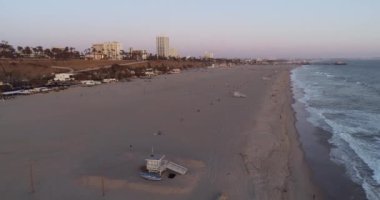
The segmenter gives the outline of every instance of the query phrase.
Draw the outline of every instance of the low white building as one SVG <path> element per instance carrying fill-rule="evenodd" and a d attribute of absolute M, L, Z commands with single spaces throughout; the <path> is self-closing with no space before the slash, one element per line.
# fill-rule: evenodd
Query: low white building
<path fill-rule="evenodd" d="M 177 74 L 181 73 L 181 69 L 177 68 L 173 69 L 168 73 L 171 74 Z"/>
<path fill-rule="evenodd" d="M 74 80 L 73 75 L 75 74 L 69 73 L 58 73 L 60 74 L 55 74 L 55 76 L 53 80 L 56 81 L 63 82 L 67 81 L 71 81 Z"/>
<path fill-rule="evenodd" d="M 88 80 L 84 80 L 80 82 L 82 83 L 81 84 L 85 86 L 92 86 L 99 85 L 102 83 L 100 81 Z"/>
<path fill-rule="evenodd" d="M 102 82 L 105 83 L 111 83 L 119 81 L 118 80 L 114 78 L 111 78 L 107 79 L 103 79 Z"/>
<path fill-rule="evenodd" d="M 51 91 L 52 90 L 46 87 L 38 87 L 36 88 L 35 88 L 28 90 L 32 93 L 43 93 Z"/>
<path fill-rule="evenodd" d="M 146 69 L 145 74 L 145 76 L 150 76 L 148 77 L 155 76 L 156 75 L 155 71 L 151 68 L 147 68 L 149 69 Z"/>

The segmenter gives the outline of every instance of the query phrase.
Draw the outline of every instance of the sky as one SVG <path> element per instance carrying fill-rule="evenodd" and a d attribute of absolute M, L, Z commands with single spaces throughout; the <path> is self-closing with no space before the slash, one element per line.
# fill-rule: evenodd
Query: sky
<path fill-rule="evenodd" d="M 15 46 L 32 46 L 57 47 L 72 46 L 81 51 L 95 43 L 114 41 L 122 42 L 124 48 L 146 49 L 155 54 L 155 38 L 159 35 L 167 35 L 170 39 L 170 46 L 177 49 L 182 56 L 202 56 L 206 51 L 214 53 L 216 57 L 241 58 L 363 58 L 380 57 L 380 0 L 243 0 L 0 0 L 0 40 L 4 40 Z"/>

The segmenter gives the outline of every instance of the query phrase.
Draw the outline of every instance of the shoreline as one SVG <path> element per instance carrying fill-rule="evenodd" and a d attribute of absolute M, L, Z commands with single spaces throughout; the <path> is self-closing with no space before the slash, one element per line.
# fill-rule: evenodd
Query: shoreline
<path fill-rule="evenodd" d="M 291 77 L 292 71 L 297 68 L 302 66 L 303 65 L 299 65 L 289 70 L 289 88 L 288 92 L 290 96 L 289 109 L 291 109 L 292 115 L 292 123 L 291 127 L 293 131 L 291 132 L 295 135 L 293 139 L 293 146 L 297 158 L 302 164 L 302 169 L 304 173 L 304 178 L 311 182 L 311 188 L 313 192 L 312 199 L 326 199 L 326 197 L 320 186 L 316 184 L 313 175 L 312 169 L 306 158 L 306 149 L 303 148 L 303 145 L 301 139 L 299 130 L 297 128 L 297 124 L 298 120 L 297 115 L 297 111 L 294 107 L 294 105 L 297 101 L 293 92 L 294 89 Z"/>
<path fill-rule="evenodd" d="M 301 187 L 309 187 L 308 189 L 312 199 L 318 199 L 323 200 L 321 199 L 326 199 L 325 196 L 321 190 L 318 185 L 316 185 L 312 177 L 313 176 L 311 168 L 305 157 L 305 149 L 303 149 L 302 144 L 300 140 L 300 136 L 296 126 L 297 121 L 296 112 L 292 106 L 296 100 L 293 95 L 292 88 L 291 71 L 296 68 L 301 66 L 297 66 L 289 71 L 288 94 L 290 99 L 289 103 L 288 108 L 292 114 L 291 117 L 292 122 L 290 126 L 291 131 L 289 132 L 294 136 L 290 137 L 292 138 L 291 144 L 292 142 L 292 149 L 291 153 L 293 153 L 295 157 L 290 156 L 289 160 L 295 162 L 290 162 L 289 167 L 294 169 L 290 170 L 294 173 L 296 173 L 299 171 L 303 172 L 303 175 L 298 175 L 298 179 L 300 179 L 297 184 L 297 180 L 292 184 L 298 186 L 298 190 Z M 304 199 L 304 197 L 298 194 L 288 199 Z M 298 167 L 294 166 L 291 167 L 291 164 L 298 161 L 302 164 Z M 306 183 L 311 185 L 304 185 L 305 181 Z M 291 181 L 291 178 L 289 177 L 288 181 Z"/>
<path fill-rule="evenodd" d="M 323 130 L 318 127 L 316 127 L 307 120 L 310 115 L 306 109 L 304 103 L 300 102 L 296 99 L 301 97 L 303 92 L 298 88 L 294 88 L 293 84 L 293 91 L 292 91 L 294 102 L 292 106 L 295 112 L 296 121 L 295 126 L 299 135 L 300 145 L 304 152 L 306 162 L 310 167 L 312 177 L 312 180 L 320 190 L 325 199 L 359 199 L 366 200 L 366 195 L 362 187 L 351 180 L 346 174 L 346 169 L 332 161 L 330 157 L 330 150 L 335 147 L 328 141 L 331 137 L 332 133 Z"/>

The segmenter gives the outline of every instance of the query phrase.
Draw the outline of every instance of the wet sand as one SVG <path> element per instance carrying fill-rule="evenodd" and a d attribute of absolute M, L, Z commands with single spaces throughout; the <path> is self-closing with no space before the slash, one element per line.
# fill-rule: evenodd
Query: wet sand
<path fill-rule="evenodd" d="M 241 66 L 236 68 L 202 69 L 188 71 L 181 74 L 160 76 L 150 80 L 136 80 L 126 83 L 118 83 L 89 88 L 73 88 L 57 93 L 44 94 L 22 97 L 0 103 L 0 193 L 3 199 L 175 199 L 215 199 L 222 191 L 232 199 L 321 199 L 318 190 L 311 184 L 309 169 L 304 161 L 294 124 L 294 113 L 291 107 L 292 101 L 289 72 L 292 67 L 286 66 Z M 160 182 L 149 182 L 140 178 L 138 174 L 140 167 L 144 165 L 144 159 L 150 156 L 152 147 L 155 154 L 165 154 L 167 159 L 190 168 L 188 174 L 170 179 L 164 173 L 164 180 Z M 35 192 L 31 193 L 30 168 L 33 164 L 33 180 Z M 236 90 L 248 96 L 245 98 L 235 98 L 232 94 Z"/>

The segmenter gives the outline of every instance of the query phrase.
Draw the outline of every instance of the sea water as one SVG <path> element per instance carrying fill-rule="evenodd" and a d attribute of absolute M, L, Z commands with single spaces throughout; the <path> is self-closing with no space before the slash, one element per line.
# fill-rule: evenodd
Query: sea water
<path fill-rule="evenodd" d="M 296 99 L 304 105 L 309 115 L 307 121 L 332 135 L 328 141 L 331 145 L 329 156 L 331 161 L 344 167 L 346 173 L 352 181 L 361 186 L 365 192 L 367 199 L 372 200 L 380 200 L 380 61 L 376 60 L 360 61 L 349 61 L 347 65 L 343 66 L 329 65 L 308 65 L 297 68 L 292 71 L 292 80 L 293 88 L 302 91 L 302 96 Z"/>

